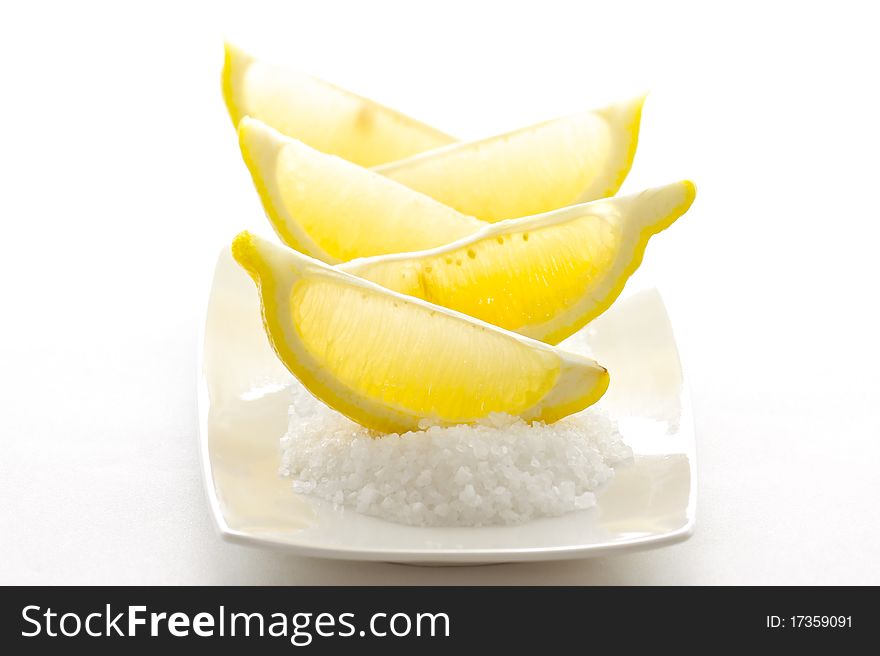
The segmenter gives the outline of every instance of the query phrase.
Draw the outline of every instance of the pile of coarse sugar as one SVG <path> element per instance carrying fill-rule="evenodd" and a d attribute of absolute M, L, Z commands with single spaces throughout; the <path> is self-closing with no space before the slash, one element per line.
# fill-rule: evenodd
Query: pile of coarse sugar
<path fill-rule="evenodd" d="M 293 480 L 293 489 L 389 521 L 413 525 L 471 526 L 521 523 L 537 517 L 556 516 L 595 505 L 595 491 L 613 476 L 612 465 L 631 458 L 632 451 L 623 443 L 615 422 L 594 407 L 550 425 L 529 424 L 508 415 L 493 415 L 478 424 L 447 427 L 432 426 L 423 431 L 374 437 L 369 431 L 323 405 L 297 383 L 293 383 L 288 433 L 282 438 L 282 475 Z"/>

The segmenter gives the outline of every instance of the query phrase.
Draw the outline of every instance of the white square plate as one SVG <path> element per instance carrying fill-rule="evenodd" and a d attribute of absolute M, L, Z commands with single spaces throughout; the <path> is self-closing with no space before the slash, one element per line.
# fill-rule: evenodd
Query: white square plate
<path fill-rule="evenodd" d="M 663 545 L 686 539 L 693 531 L 695 516 L 695 468 L 693 422 L 683 383 L 677 348 L 662 299 L 656 289 L 631 285 L 613 307 L 586 328 L 590 350 L 611 373 L 611 385 L 601 404 L 618 420 L 624 439 L 634 450 L 634 462 L 617 467 L 612 482 L 599 493 L 597 507 L 555 518 L 539 519 L 520 526 L 465 528 L 409 527 L 366 516 L 294 493 L 290 481 L 279 477 L 280 439 L 288 425 L 288 387 L 296 382 L 274 355 L 263 332 L 255 287 L 224 249 L 216 263 L 201 346 L 199 392 L 201 456 L 208 497 L 215 521 L 224 539 L 328 558 L 439 564 L 469 564 L 580 558 Z"/>

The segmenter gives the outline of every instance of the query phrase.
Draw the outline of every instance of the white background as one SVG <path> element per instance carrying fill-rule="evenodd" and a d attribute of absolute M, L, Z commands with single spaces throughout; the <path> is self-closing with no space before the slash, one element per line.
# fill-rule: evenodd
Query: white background
<path fill-rule="evenodd" d="M 0 13 L 0 276 L 3 308 L 0 325 L 0 583 L 557 583 L 880 583 L 880 474 L 880 367 L 878 293 L 880 99 L 876 77 L 880 55 L 870 3 L 737 3 L 724 10 L 712 3 L 445 2 L 433 4 L 337 3 L 3 3 Z M 223 37 L 391 104 L 460 137 L 476 137 L 650 89 L 639 152 L 625 191 L 691 176 L 698 184 L 698 199 L 689 214 L 653 242 L 646 261 L 677 312 L 673 318 L 694 402 L 700 471 L 697 533 L 689 542 L 662 550 L 582 562 L 434 569 L 310 560 L 220 543 L 211 526 L 196 459 L 195 338 L 216 248 L 239 230 L 263 220 L 219 93 Z"/>

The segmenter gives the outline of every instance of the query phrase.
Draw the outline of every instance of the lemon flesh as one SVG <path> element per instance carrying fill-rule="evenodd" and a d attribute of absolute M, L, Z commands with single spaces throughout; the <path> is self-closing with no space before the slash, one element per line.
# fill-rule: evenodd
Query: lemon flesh
<path fill-rule="evenodd" d="M 566 338 L 607 309 L 622 291 L 627 280 L 639 266 L 650 237 L 669 226 L 689 208 L 695 196 L 695 186 L 688 180 L 634 194 L 573 206 L 542 215 L 496 223 L 456 242 L 427 251 L 360 259 L 338 266 L 343 270 L 375 282 L 387 288 L 441 305 L 553 345 Z"/>
<path fill-rule="evenodd" d="M 286 135 L 297 138 L 319 150 L 339 156 L 363 166 L 371 166 L 408 157 L 426 150 L 449 144 L 455 141 L 452 137 L 399 112 L 320 80 L 293 70 L 258 60 L 231 44 L 226 44 L 224 65 L 222 73 L 222 90 L 229 113 L 235 126 L 245 115 L 258 118 Z"/>
<path fill-rule="evenodd" d="M 264 326 L 274 350 L 289 370 L 320 400 L 360 424 L 382 432 L 400 432 L 424 427 L 424 420 L 442 425 L 473 422 L 494 412 L 503 412 L 530 420 L 553 421 L 591 405 L 603 395 L 608 385 L 608 372 L 592 360 L 572 354 L 420 300 L 406 297 L 245 232 L 233 240 L 232 255 L 255 281 L 259 289 Z"/>
<path fill-rule="evenodd" d="M 487 224 L 471 217 L 467 217 L 435 200 L 382 176 L 339 158 L 321 153 L 298 141 L 287 137 L 258 120 L 247 117 L 238 124 L 241 150 L 272 226 L 283 242 L 299 251 L 328 263 L 335 263 L 366 256 L 431 248 L 473 233 Z"/>
<path fill-rule="evenodd" d="M 459 143 L 378 167 L 375 170 L 466 214 L 490 222 L 542 213 L 573 204 L 613 196 L 624 181 L 632 165 L 637 145 L 644 96 L 598 110 L 583 112 L 475 142 Z"/>

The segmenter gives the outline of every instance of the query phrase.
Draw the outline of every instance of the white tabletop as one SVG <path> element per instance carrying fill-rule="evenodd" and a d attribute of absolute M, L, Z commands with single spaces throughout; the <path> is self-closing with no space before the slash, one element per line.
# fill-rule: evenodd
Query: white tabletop
<path fill-rule="evenodd" d="M 761 5 L 719 14 L 698 5 L 660 8 L 641 3 L 594 10 L 551 1 L 513 14 L 476 3 L 396 6 L 376 2 L 286 9 L 262 4 L 244 16 L 244 5 L 158 5 L 136 11 L 115 3 L 93 10 L 59 4 L 53 11 L 21 4 L 0 9 L 0 54 L 4 62 L 0 172 L 2 315 L 0 322 L 0 583 L 493 584 L 880 583 L 880 474 L 880 355 L 877 293 L 880 216 L 876 196 L 880 133 L 873 65 L 880 57 L 871 21 L 844 2 L 827 14 L 798 5 L 794 24 L 789 8 Z M 699 500 L 697 534 L 686 543 L 660 550 L 584 561 L 437 569 L 305 559 L 222 543 L 211 526 L 196 457 L 195 339 L 215 249 L 239 230 L 264 221 L 219 95 L 219 71 L 224 33 L 269 56 L 287 57 L 306 69 L 372 96 L 457 134 L 472 137 L 601 103 L 651 86 L 639 152 L 625 191 L 691 176 L 698 184 L 698 199 L 688 216 L 653 241 L 645 263 L 669 300 L 694 405 L 698 446 Z"/>

